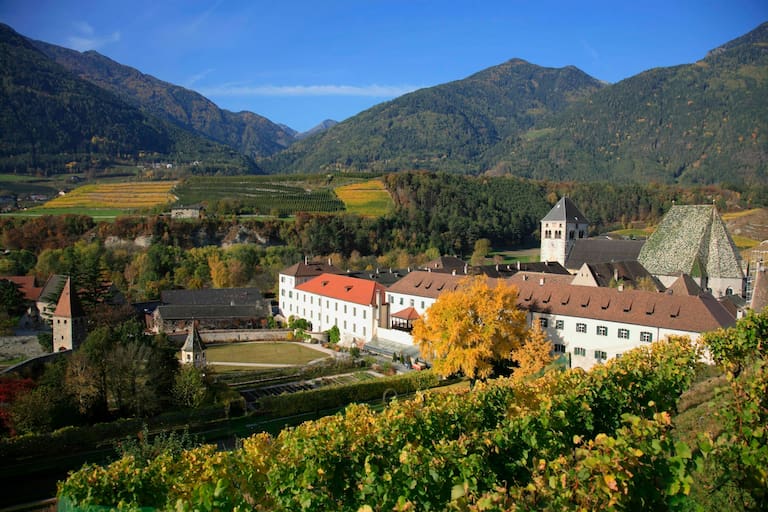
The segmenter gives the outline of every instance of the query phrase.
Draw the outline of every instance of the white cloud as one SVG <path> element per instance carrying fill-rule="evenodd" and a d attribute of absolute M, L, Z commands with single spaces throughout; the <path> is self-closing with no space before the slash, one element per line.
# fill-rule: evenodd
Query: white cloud
<path fill-rule="evenodd" d="M 312 96 L 345 96 L 368 97 L 396 97 L 413 91 L 422 87 L 411 85 L 383 85 L 373 84 L 364 86 L 340 85 L 304 85 L 282 86 L 265 85 L 261 86 L 235 85 L 224 85 L 205 88 L 198 91 L 207 96 L 281 96 L 287 97 Z"/>
<path fill-rule="evenodd" d="M 94 50 L 102 47 L 108 44 L 120 41 L 121 35 L 119 30 L 106 35 L 98 35 L 93 27 L 88 22 L 82 21 L 73 23 L 74 29 L 78 33 L 67 38 L 67 46 L 78 51 Z"/>
<path fill-rule="evenodd" d="M 581 42 L 584 49 L 590 56 L 592 58 L 593 62 L 595 62 L 599 61 L 599 55 L 597 51 L 585 40 L 582 40 Z"/>
<path fill-rule="evenodd" d="M 92 26 L 88 22 L 84 21 L 78 21 L 73 23 L 74 28 L 80 33 L 84 35 L 93 35 L 95 32 Z"/>
<path fill-rule="evenodd" d="M 212 68 L 209 68 L 188 78 L 185 82 L 185 87 L 192 87 L 193 85 L 201 80 L 214 71 L 216 71 Z"/>

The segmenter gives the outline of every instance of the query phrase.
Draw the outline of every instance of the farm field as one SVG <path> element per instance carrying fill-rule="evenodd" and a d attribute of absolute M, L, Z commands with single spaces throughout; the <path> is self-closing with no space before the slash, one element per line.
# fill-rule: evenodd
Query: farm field
<path fill-rule="evenodd" d="M 249 363 L 271 365 L 282 365 L 289 366 L 306 364 L 314 360 L 329 357 L 328 354 L 310 347 L 300 342 L 251 342 L 245 343 L 211 345 L 206 350 L 206 359 L 215 366 L 215 362 L 240 363 Z"/>
<path fill-rule="evenodd" d="M 377 217 L 385 215 L 394 207 L 394 203 L 389 193 L 385 188 L 383 183 L 379 180 L 371 180 L 365 182 L 352 184 L 339 187 L 335 189 L 336 194 L 344 204 L 348 212 L 358 214 L 364 216 Z"/>
<path fill-rule="evenodd" d="M 186 179 L 174 189 L 179 204 L 189 205 L 205 202 L 211 208 L 214 202 L 228 204 L 238 213 L 287 216 L 301 211 L 308 212 L 334 212 L 344 210 L 344 205 L 325 183 L 325 178 L 301 179 L 270 176 L 249 176 L 205 177 L 197 176 Z"/>
<path fill-rule="evenodd" d="M 64 195 L 47 202 L 43 207 L 47 209 L 80 208 L 116 208 L 130 210 L 147 209 L 168 204 L 177 200 L 171 189 L 178 183 L 174 181 L 165 182 L 133 182 L 90 184 L 79 187 Z"/>

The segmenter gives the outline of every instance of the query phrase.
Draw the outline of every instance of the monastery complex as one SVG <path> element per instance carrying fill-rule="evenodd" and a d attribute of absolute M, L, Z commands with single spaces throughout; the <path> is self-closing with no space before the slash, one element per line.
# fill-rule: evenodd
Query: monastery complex
<path fill-rule="evenodd" d="M 485 275 L 491 285 L 500 279 L 518 288 L 518 307 L 526 311 L 529 325 L 537 322 L 550 337 L 553 354 L 566 356 L 572 367 L 588 368 L 633 348 L 673 335 L 685 335 L 695 340 L 701 333 L 732 325 L 748 309 L 762 310 L 766 303 L 764 268 L 751 269 L 743 262 L 726 227 L 714 206 L 673 206 L 648 240 L 613 240 L 605 238 L 587 238 L 589 221 L 568 198 L 562 198 L 541 221 L 541 262 L 471 267 L 457 258 L 443 256 L 420 269 L 371 273 L 342 271 L 328 262 L 301 262 L 285 269 L 279 274 L 279 314 L 307 319 L 318 332 L 338 326 L 342 343 L 386 354 L 397 352 L 417 357 L 418 351 L 410 335 L 414 319 L 423 317 L 442 292 L 456 290 L 469 275 Z"/>

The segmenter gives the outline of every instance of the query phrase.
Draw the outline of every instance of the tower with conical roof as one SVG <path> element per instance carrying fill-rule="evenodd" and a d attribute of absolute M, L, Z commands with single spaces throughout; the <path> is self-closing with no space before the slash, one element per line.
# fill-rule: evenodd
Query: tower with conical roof
<path fill-rule="evenodd" d="M 541 240 L 540 261 L 556 261 L 564 265 L 570 250 L 576 239 L 585 238 L 588 232 L 588 221 L 584 215 L 572 201 L 566 197 L 562 197 L 557 203 L 541 221 Z"/>
<path fill-rule="evenodd" d="M 193 321 L 185 342 L 181 349 L 181 364 L 191 364 L 197 367 L 204 367 L 206 364 L 205 348 L 195 322 Z"/>
<path fill-rule="evenodd" d="M 53 351 L 74 350 L 85 340 L 86 334 L 86 316 L 83 308 L 79 301 L 76 293 L 72 287 L 71 279 L 68 276 L 65 283 L 52 316 L 53 338 Z"/>

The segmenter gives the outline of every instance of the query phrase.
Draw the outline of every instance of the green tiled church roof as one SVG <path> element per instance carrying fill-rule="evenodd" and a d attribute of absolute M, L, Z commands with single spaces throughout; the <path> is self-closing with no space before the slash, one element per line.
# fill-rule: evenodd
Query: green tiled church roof
<path fill-rule="evenodd" d="M 648 271 L 655 275 L 672 275 L 682 272 L 695 276 L 707 276 L 711 278 L 743 278 L 741 259 L 724 223 L 713 205 L 697 205 L 693 206 L 673 206 L 664 217 L 655 232 L 650 236 L 640 252 L 638 259 Z"/>

